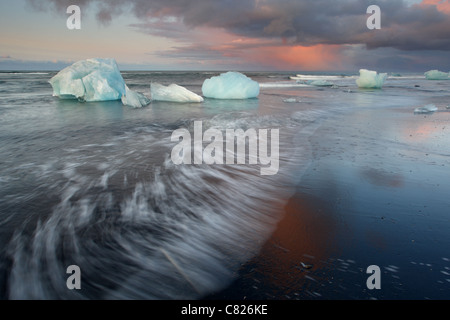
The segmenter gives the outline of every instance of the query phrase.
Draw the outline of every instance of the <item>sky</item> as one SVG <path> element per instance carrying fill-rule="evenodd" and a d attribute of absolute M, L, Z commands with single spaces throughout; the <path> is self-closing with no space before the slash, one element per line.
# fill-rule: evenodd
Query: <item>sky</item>
<path fill-rule="evenodd" d="M 76 61 L 89 58 L 115 58 L 121 70 L 225 70 L 248 71 L 355 71 L 364 68 L 386 72 L 422 72 L 433 69 L 450 72 L 450 0 L 212 0 L 0 0 L 0 70 L 58 70 Z M 81 30 L 69 30 L 65 24 L 70 15 L 66 12 L 69 5 L 78 5 L 81 10 Z M 381 29 L 368 29 L 366 22 L 371 15 L 366 12 L 369 5 L 378 5 L 381 10 Z"/>

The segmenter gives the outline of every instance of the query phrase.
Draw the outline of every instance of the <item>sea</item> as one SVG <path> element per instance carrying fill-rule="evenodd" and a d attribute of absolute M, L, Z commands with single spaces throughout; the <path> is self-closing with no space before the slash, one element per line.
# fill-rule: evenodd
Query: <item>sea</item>
<path fill-rule="evenodd" d="M 202 299 L 223 292 L 239 279 L 273 234 L 286 213 L 286 205 L 298 191 L 307 192 L 313 166 L 321 161 L 317 151 L 338 136 L 367 147 L 376 141 L 387 150 L 406 150 L 399 161 L 397 157 L 394 164 L 384 157 L 383 172 L 398 173 L 409 172 L 411 162 L 426 177 L 426 167 L 441 168 L 435 175 L 441 184 L 438 193 L 426 187 L 421 191 L 431 203 L 437 203 L 432 228 L 438 235 L 420 248 L 424 254 L 434 245 L 433 263 L 410 257 L 403 263 L 413 268 L 414 264 L 435 269 L 433 281 L 424 285 L 430 293 L 437 284 L 441 290 L 435 295 L 421 295 L 417 298 L 449 298 L 450 276 L 449 196 L 450 130 L 450 81 L 427 81 L 423 74 L 390 74 L 382 89 L 359 89 L 356 85 L 357 73 L 290 72 L 242 72 L 260 84 L 259 98 L 240 100 L 219 100 L 206 98 L 203 103 L 181 103 L 154 101 L 142 108 L 125 107 L 120 101 L 84 102 L 55 98 L 49 81 L 57 72 L 1 72 L 0 77 L 0 299 Z M 222 131 L 229 129 L 279 130 L 279 170 L 274 175 L 261 175 L 262 164 L 174 164 L 170 154 L 178 142 L 170 138 L 176 129 L 187 129 L 192 134 L 197 121 L 202 123 L 203 131 L 212 128 Z M 122 75 L 129 88 L 150 97 L 150 83 L 177 84 L 201 95 L 203 81 L 222 72 L 123 71 Z M 414 122 L 439 119 L 439 137 L 427 137 L 423 127 L 423 140 L 400 140 L 386 134 L 383 123 L 393 110 Z M 327 283 L 323 281 L 307 294 L 298 286 L 296 296 L 280 282 L 278 289 L 258 283 L 258 299 L 323 298 L 367 298 L 364 281 L 359 287 L 348 290 L 340 288 L 335 295 L 326 295 Z M 351 117 L 363 111 L 370 115 L 383 114 L 374 122 L 371 136 L 345 131 L 354 124 L 363 126 L 371 119 Z M 367 197 L 362 205 L 365 209 L 352 208 L 355 219 L 384 200 Z M 415 238 L 408 233 L 421 233 L 421 225 L 400 224 L 409 244 Z M 71 276 L 70 265 L 79 267 L 81 288 L 70 289 Z M 380 171 L 366 170 L 366 178 L 388 189 L 394 186 L 382 184 Z M 333 151 L 334 156 L 345 163 L 355 149 L 351 147 Z M 383 260 L 397 281 L 403 265 Z M 356 257 L 337 256 L 329 257 L 349 268 Z M 418 193 L 411 193 L 411 199 L 403 198 L 394 211 L 401 212 L 402 206 L 417 201 Z M 431 104 L 439 110 L 426 114 L 414 114 L 415 109 Z M 412 290 L 397 291 L 395 298 L 417 297 Z M 352 269 L 367 278 L 364 265 Z M 323 128 L 339 128 L 327 136 Z M 245 291 L 249 293 L 253 285 L 244 281 Z M 417 278 L 418 272 L 408 273 L 404 278 Z M 424 157 L 410 158 L 419 150 Z M 242 298 L 229 293 L 230 298 Z M 345 173 L 340 181 L 346 182 Z"/>

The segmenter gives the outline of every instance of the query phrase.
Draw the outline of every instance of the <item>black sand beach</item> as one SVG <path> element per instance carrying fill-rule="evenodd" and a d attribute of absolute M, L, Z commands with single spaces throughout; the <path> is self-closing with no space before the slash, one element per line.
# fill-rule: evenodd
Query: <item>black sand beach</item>
<path fill-rule="evenodd" d="M 237 300 L 382 299 L 448 299 L 450 295 L 450 237 L 449 233 L 450 147 L 448 141 L 450 122 L 448 81 L 428 81 L 421 74 L 389 78 L 381 90 L 362 90 L 355 85 L 355 76 L 315 75 L 311 77 L 333 81 L 334 87 L 315 87 L 289 79 L 286 73 L 258 73 L 249 75 L 260 83 L 261 92 L 258 98 L 237 101 L 208 99 L 199 104 L 184 104 L 155 101 L 143 108 L 128 108 L 118 101 L 84 103 L 53 97 L 48 81 L 50 73 L 2 73 L 4 82 L 0 123 L 1 149 L 4 161 L 0 163 L 0 279 L 0 299 L 163 299 L 172 300 L 233 299 Z M 193 132 L 196 121 L 201 121 L 203 128 L 236 129 L 278 129 L 280 133 L 279 172 L 269 176 L 261 175 L 259 165 L 175 165 L 169 156 L 176 143 L 170 140 L 174 131 L 183 127 Z M 211 73 L 129 72 L 124 75 L 131 89 L 146 93 L 149 81 L 189 84 L 188 88 L 200 94 L 203 81 Z M 78 264 L 82 273 L 82 291 L 68 290 L 66 268 Z M 380 267 L 380 289 L 369 290 L 367 268 L 373 265 Z M 414 114 L 415 108 L 432 104 L 439 110 L 429 114 Z M 24 87 L 33 89 L 24 95 Z"/>
<path fill-rule="evenodd" d="M 281 299 L 448 299 L 450 295 L 450 222 L 448 200 L 450 185 L 450 156 L 448 142 L 450 113 L 445 110 L 427 115 L 415 115 L 410 108 L 381 108 L 360 109 L 325 122 L 310 139 L 313 152 L 313 160 L 285 209 L 284 215 L 270 239 L 266 242 L 258 256 L 242 266 L 237 279 L 229 288 L 207 298 L 216 299 Z M 369 290 L 365 284 L 369 275 L 366 271 L 371 264 L 381 268 L 381 289 Z"/>

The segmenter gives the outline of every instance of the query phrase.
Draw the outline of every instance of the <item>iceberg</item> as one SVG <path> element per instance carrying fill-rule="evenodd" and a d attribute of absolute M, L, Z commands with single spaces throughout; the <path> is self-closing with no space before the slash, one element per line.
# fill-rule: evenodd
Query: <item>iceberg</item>
<path fill-rule="evenodd" d="M 309 80 L 311 81 L 307 81 L 306 84 L 314 86 L 323 87 L 332 87 L 333 85 L 334 84 L 330 82 L 325 80 Z"/>
<path fill-rule="evenodd" d="M 387 73 L 383 73 L 377 74 L 377 72 L 375 71 L 368 70 L 364 69 L 360 69 L 359 71 L 360 73 L 360 77 L 356 80 L 356 84 L 357 84 L 359 88 L 381 88 L 383 85 L 387 77 Z"/>
<path fill-rule="evenodd" d="M 204 97 L 218 99 L 243 99 L 256 98 L 259 94 L 260 86 L 259 88 L 259 83 L 238 72 L 227 72 L 205 80 L 202 86 L 202 92 Z"/>
<path fill-rule="evenodd" d="M 157 101 L 178 102 L 182 103 L 197 102 L 201 102 L 205 100 L 202 97 L 194 93 L 183 87 L 176 84 L 170 84 L 169 86 L 165 86 L 158 83 L 151 83 L 151 96 L 152 100 Z"/>
<path fill-rule="evenodd" d="M 442 72 L 438 70 L 431 70 L 424 73 L 427 80 L 445 80 L 449 79 L 449 73 Z"/>
<path fill-rule="evenodd" d="M 135 92 L 129 89 L 128 86 L 125 86 L 126 92 L 126 94 L 122 96 L 121 100 L 124 105 L 129 106 L 136 108 L 142 107 L 147 105 L 150 103 L 150 99 L 141 93 Z"/>
<path fill-rule="evenodd" d="M 53 95 L 65 99 L 78 99 L 82 101 L 98 101 L 119 100 L 126 92 L 125 84 L 117 65 L 115 59 L 102 59 L 96 58 L 79 61 L 70 66 L 66 67 L 48 81 L 53 86 Z"/>
<path fill-rule="evenodd" d="M 429 105 L 424 105 L 426 106 L 416 108 L 414 111 L 415 114 L 428 114 L 433 113 L 439 109 L 433 104 L 427 104 Z"/>
<path fill-rule="evenodd" d="M 135 107 L 143 107 L 151 102 L 145 95 L 130 90 L 126 85 L 115 60 L 111 59 L 91 58 L 93 59 L 81 60 L 65 68 L 48 81 L 52 85 L 53 91 L 53 95 L 63 99 L 76 99 L 87 102 L 100 101 L 121 100 L 124 105 Z"/>

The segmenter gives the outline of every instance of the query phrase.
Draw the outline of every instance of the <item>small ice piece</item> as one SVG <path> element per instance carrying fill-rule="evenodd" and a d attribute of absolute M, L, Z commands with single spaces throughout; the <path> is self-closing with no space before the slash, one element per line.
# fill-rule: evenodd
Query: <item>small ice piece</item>
<path fill-rule="evenodd" d="M 203 96 L 208 98 L 223 99 L 243 99 L 256 98 L 259 94 L 260 88 L 259 83 L 238 72 L 226 72 L 228 73 L 223 73 L 219 76 L 215 76 L 204 81 L 202 88 Z"/>
<path fill-rule="evenodd" d="M 301 266 L 306 269 L 310 269 L 314 266 L 313 265 L 309 264 L 306 264 L 302 262 L 300 262 Z"/>
<path fill-rule="evenodd" d="M 294 98 L 286 98 L 288 99 L 284 99 L 283 102 L 288 103 L 295 103 L 298 101 Z"/>
<path fill-rule="evenodd" d="M 150 103 L 150 99 L 149 99 L 144 95 L 140 93 L 130 90 L 127 85 L 126 88 L 126 94 L 122 96 L 121 100 L 124 105 L 129 106 L 136 108 L 142 107 L 147 105 Z"/>
<path fill-rule="evenodd" d="M 122 96 L 126 94 L 125 84 L 115 60 L 113 59 L 106 59 L 95 58 L 79 61 L 65 68 L 48 81 L 52 85 L 53 91 L 53 95 L 65 99 L 77 99 L 88 102 L 93 101 L 97 101 L 120 100 Z"/>
<path fill-rule="evenodd" d="M 314 86 L 323 87 L 329 87 L 333 86 L 333 83 L 330 82 L 325 80 L 309 80 L 311 81 L 307 81 L 306 84 Z"/>
<path fill-rule="evenodd" d="M 360 69 L 359 71 L 360 73 L 360 77 L 356 80 L 356 84 L 357 84 L 359 88 L 381 88 L 383 85 L 387 77 L 387 73 L 383 73 L 377 74 L 377 72 L 375 71 L 368 70 L 364 69 Z"/>
<path fill-rule="evenodd" d="M 449 79 L 449 73 L 442 72 L 438 70 L 431 70 L 424 73 L 427 80 L 445 80 Z"/>
<path fill-rule="evenodd" d="M 439 109 L 433 104 L 429 104 L 422 107 L 419 107 L 414 110 L 414 113 L 419 114 L 426 114 L 433 113 Z"/>
<path fill-rule="evenodd" d="M 194 93 L 183 87 L 176 84 L 170 84 L 169 86 L 165 86 L 158 83 L 151 83 L 151 97 L 153 101 L 179 102 L 181 103 L 200 102 L 205 101 L 202 97 Z"/>

